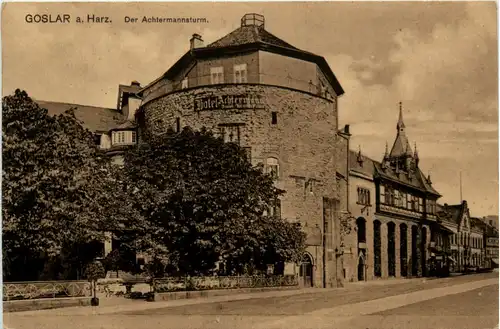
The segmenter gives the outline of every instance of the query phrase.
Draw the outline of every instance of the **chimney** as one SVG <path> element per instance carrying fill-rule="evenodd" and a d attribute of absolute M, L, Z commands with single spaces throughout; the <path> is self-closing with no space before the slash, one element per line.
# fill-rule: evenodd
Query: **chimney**
<path fill-rule="evenodd" d="M 135 80 L 131 82 L 131 86 L 135 86 L 140 87 L 141 86 L 139 82 Z"/>
<path fill-rule="evenodd" d="M 200 34 L 193 34 L 191 39 L 190 40 L 190 48 L 191 50 L 204 47 L 204 42 Z"/>

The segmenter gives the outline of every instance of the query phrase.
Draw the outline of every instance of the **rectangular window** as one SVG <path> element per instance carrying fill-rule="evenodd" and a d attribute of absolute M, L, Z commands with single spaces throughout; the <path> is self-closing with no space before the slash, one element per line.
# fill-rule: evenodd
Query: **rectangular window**
<path fill-rule="evenodd" d="M 274 125 L 278 124 L 277 123 L 277 112 L 272 112 L 271 115 L 272 113 L 272 118 L 271 122 L 272 121 L 271 123 Z"/>
<path fill-rule="evenodd" d="M 234 83 L 246 83 L 247 81 L 247 65 L 245 64 L 239 64 L 234 66 Z"/>
<path fill-rule="evenodd" d="M 278 179 L 279 177 L 279 163 L 277 159 L 275 158 L 268 158 L 266 161 L 266 168 L 267 168 L 266 172 L 271 175 L 272 178 L 274 179 Z"/>
<path fill-rule="evenodd" d="M 210 69 L 211 75 L 211 84 L 219 84 L 224 83 L 224 72 L 223 67 L 215 67 Z"/>
<path fill-rule="evenodd" d="M 380 203 L 385 204 L 385 189 L 383 185 L 380 185 L 379 189 L 380 199 Z"/>
<path fill-rule="evenodd" d="M 423 198 L 418 198 L 419 206 L 419 212 L 424 212 Z"/>
<path fill-rule="evenodd" d="M 186 77 L 182 80 L 181 87 L 183 89 L 189 88 L 188 87 L 188 77 Z"/>
<path fill-rule="evenodd" d="M 137 141 L 137 133 L 134 131 L 132 131 L 132 143 L 136 143 Z"/>
<path fill-rule="evenodd" d="M 240 143 L 240 125 L 234 124 L 226 124 L 228 125 L 223 125 L 219 126 L 219 136 L 226 142 Z"/>
<path fill-rule="evenodd" d="M 176 132 L 180 132 L 181 128 L 180 122 L 180 118 L 176 118 Z"/>
<path fill-rule="evenodd" d="M 279 198 L 274 205 L 272 207 L 270 212 L 271 216 L 275 217 L 276 218 L 281 218 L 281 201 Z"/>

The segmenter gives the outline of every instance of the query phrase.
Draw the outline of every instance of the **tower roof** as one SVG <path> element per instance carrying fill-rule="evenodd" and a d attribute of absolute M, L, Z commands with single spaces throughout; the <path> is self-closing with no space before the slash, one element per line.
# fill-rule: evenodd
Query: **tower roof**
<path fill-rule="evenodd" d="M 178 73 L 184 70 L 199 59 L 204 59 L 227 56 L 256 51 L 264 51 L 302 60 L 314 63 L 321 69 L 338 96 L 345 94 L 343 89 L 324 57 L 297 48 L 288 43 L 265 30 L 264 23 L 264 17 L 257 14 L 245 14 L 241 20 L 241 26 L 232 32 L 207 46 L 194 48 L 188 51 L 171 67 L 159 78 L 152 82 L 142 89 L 140 93 L 158 81 L 163 78 L 174 79 Z"/>
<path fill-rule="evenodd" d="M 403 119 L 402 106 L 402 102 L 399 102 L 399 117 L 398 121 L 397 126 L 398 131 L 405 128 L 404 122 Z"/>
<path fill-rule="evenodd" d="M 412 155 L 413 153 L 409 142 L 405 132 L 405 125 L 403 119 L 402 104 L 400 101 L 399 106 L 399 116 L 397 126 L 397 135 L 389 155 L 391 157 L 398 157 L 404 155 Z"/>

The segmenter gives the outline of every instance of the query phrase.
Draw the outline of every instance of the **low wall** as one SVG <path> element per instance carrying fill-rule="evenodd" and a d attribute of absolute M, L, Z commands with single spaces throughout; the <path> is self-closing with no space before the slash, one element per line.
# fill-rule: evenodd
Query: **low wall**
<path fill-rule="evenodd" d="M 186 291 L 170 292 L 154 293 L 154 301 L 165 301 L 182 299 L 203 298 L 211 297 L 232 295 L 236 294 L 249 293 L 253 293 L 271 291 L 294 290 L 300 289 L 300 286 L 287 286 L 283 287 L 273 287 L 253 288 L 231 289 L 204 290 L 198 291 Z"/>
<path fill-rule="evenodd" d="M 16 312 L 48 309 L 68 307 L 83 306 L 91 306 L 91 298 L 87 297 L 70 297 L 68 298 L 57 298 L 35 299 L 19 300 L 7 301 L 3 301 L 3 312 Z"/>

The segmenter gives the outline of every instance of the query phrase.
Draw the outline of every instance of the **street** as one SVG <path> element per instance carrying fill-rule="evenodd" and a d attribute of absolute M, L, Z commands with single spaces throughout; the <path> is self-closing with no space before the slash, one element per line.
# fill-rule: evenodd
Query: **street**
<path fill-rule="evenodd" d="M 13 313 L 5 313 L 4 318 L 6 328 L 25 329 L 38 328 L 101 328 L 106 329 L 127 328 L 179 328 L 183 329 L 206 328 L 256 328 L 285 328 L 289 329 L 322 328 L 365 329 L 416 328 L 492 329 L 498 326 L 498 273 L 489 273 L 428 280 L 421 279 L 395 283 L 388 282 L 351 284 L 344 288 L 320 290 L 283 296 L 283 292 L 276 292 L 274 297 L 259 298 L 259 292 L 252 298 L 240 300 L 224 300 L 213 298 L 201 300 L 146 303 L 141 301 L 123 306 L 104 307 L 100 309 L 82 308 Z"/>

